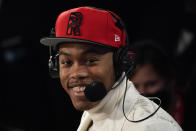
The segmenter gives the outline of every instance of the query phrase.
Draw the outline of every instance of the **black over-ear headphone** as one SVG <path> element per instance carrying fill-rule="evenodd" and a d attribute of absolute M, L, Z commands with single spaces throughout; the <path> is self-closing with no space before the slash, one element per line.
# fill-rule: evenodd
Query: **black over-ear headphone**
<path fill-rule="evenodd" d="M 126 31 L 124 23 L 119 19 L 111 12 L 110 13 L 114 19 L 116 24 L 115 25 L 120 29 L 125 31 L 126 39 L 125 43 L 125 47 L 120 47 L 115 49 L 113 55 L 113 61 L 116 78 L 116 80 L 121 76 L 122 72 L 125 72 L 127 77 L 130 75 L 131 71 L 130 69 L 133 69 L 134 65 L 134 60 L 131 59 L 128 53 L 128 43 L 129 45 L 128 35 Z M 58 78 L 59 76 L 59 59 L 58 48 L 53 46 L 50 46 L 49 48 L 50 52 L 50 56 L 49 61 L 48 63 L 50 76 L 53 78 Z M 55 31 L 53 27 L 50 33 L 50 37 L 55 37 Z"/>
<path fill-rule="evenodd" d="M 122 72 L 125 72 L 127 77 L 129 77 L 130 74 L 132 69 L 133 69 L 134 65 L 134 60 L 130 58 L 129 54 L 128 53 L 129 49 L 128 51 L 129 41 L 128 36 L 125 26 L 124 22 L 120 19 L 115 16 L 112 12 L 110 12 L 115 21 L 115 25 L 121 30 L 124 30 L 126 37 L 125 43 L 125 47 L 120 47 L 115 50 L 113 54 L 113 60 L 115 72 L 116 78 L 116 80 L 121 76 Z"/>
<path fill-rule="evenodd" d="M 59 54 L 56 52 L 58 52 L 57 49 L 58 51 L 57 47 L 53 46 L 49 46 L 49 50 L 50 56 L 49 61 L 48 61 L 49 73 L 52 78 L 59 78 Z M 55 30 L 56 29 L 52 28 L 50 33 L 50 37 L 55 37 Z"/>

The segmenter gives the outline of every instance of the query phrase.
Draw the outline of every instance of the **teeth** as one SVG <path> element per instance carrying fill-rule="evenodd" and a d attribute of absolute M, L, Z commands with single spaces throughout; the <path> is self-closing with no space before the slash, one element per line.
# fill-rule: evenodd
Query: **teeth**
<path fill-rule="evenodd" d="M 85 86 L 83 87 L 75 87 L 74 86 L 73 91 L 80 92 L 84 91 L 86 87 Z"/>

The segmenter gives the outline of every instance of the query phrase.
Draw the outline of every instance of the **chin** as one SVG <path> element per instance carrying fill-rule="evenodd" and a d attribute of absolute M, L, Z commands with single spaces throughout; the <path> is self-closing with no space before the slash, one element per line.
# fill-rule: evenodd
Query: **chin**
<path fill-rule="evenodd" d="M 76 110 L 83 111 L 91 109 L 97 105 L 99 103 L 97 102 L 88 102 L 82 103 L 84 102 L 80 102 L 78 103 L 73 103 L 73 107 L 74 106 Z"/>

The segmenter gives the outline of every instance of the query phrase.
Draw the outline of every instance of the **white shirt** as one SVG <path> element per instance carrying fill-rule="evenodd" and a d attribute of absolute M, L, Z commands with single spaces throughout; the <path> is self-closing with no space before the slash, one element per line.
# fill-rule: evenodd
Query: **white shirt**
<path fill-rule="evenodd" d="M 135 123 L 134 122 L 130 122 L 124 117 L 122 107 L 123 103 L 123 99 L 126 85 L 126 80 L 124 79 L 123 81 L 118 87 L 111 90 L 108 93 L 101 101 L 98 105 L 91 109 L 84 112 L 81 119 L 81 122 L 77 131 L 182 131 L 181 127 L 180 127 L 174 119 L 165 111 L 161 108 L 158 110 L 156 114 L 144 121 Z M 158 107 L 156 104 L 147 98 L 140 95 L 136 89 L 131 81 L 127 81 L 127 90 L 125 100 L 124 108 L 126 116 L 131 120 L 139 120 L 144 118 L 148 116 L 154 112 Z"/>

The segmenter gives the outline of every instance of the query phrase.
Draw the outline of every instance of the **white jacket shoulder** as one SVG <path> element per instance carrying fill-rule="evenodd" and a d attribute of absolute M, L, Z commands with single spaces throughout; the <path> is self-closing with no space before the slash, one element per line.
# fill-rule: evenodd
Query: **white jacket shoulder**
<path fill-rule="evenodd" d="M 181 127 L 180 127 L 174 119 L 165 111 L 161 108 L 159 108 L 159 109 L 154 115 L 147 119 L 143 121 L 139 122 L 131 122 L 127 120 L 125 120 L 123 130 L 135 128 L 132 130 L 139 131 L 182 131 Z M 136 100 L 133 108 L 131 109 L 129 114 L 128 115 L 128 119 L 135 121 L 140 120 L 149 116 L 150 115 L 155 112 L 158 107 L 159 106 L 152 101 L 147 98 L 140 95 L 138 95 L 137 100 Z"/>

